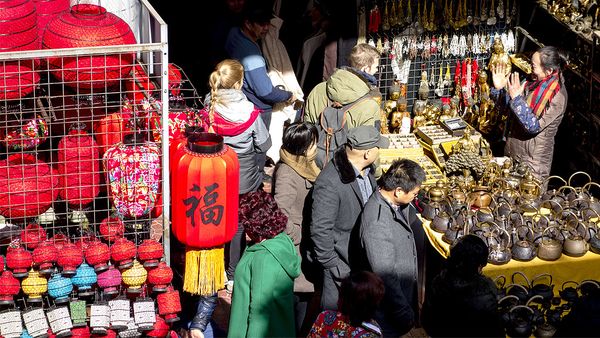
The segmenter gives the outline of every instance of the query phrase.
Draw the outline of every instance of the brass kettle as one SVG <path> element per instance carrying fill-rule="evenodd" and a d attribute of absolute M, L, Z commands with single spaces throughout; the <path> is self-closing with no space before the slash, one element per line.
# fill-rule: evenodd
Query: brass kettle
<path fill-rule="evenodd" d="M 562 254 L 563 245 L 558 239 L 551 237 L 546 233 L 553 228 L 555 231 L 559 231 L 557 227 L 549 226 L 543 231 L 541 239 L 538 246 L 538 258 L 548 261 L 552 261 L 556 260 L 560 258 Z"/>
<path fill-rule="evenodd" d="M 428 203 L 424 203 L 422 214 L 424 218 L 430 221 L 432 221 L 437 214 L 444 209 L 444 204 L 448 203 L 446 199 L 447 197 L 447 189 L 443 181 L 437 181 L 435 186 L 433 186 L 427 190 Z"/>

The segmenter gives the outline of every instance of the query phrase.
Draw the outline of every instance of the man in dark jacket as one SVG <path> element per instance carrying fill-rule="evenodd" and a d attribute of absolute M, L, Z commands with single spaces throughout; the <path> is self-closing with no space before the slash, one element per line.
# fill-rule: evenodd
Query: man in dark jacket
<path fill-rule="evenodd" d="M 379 188 L 371 197 L 365 206 L 361 218 L 359 236 L 367 263 L 373 272 L 383 279 L 385 286 L 385 296 L 375 316 L 375 320 L 380 324 L 384 337 L 398 337 L 407 333 L 417 321 L 418 315 L 419 256 L 423 254 L 424 234 L 420 220 L 416 216 L 416 209 L 411 203 L 419 192 L 421 184 L 425 179 L 425 171 L 416 163 L 407 159 L 395 160 L 379 181 Z"/>
<path fill-rule="evenodd" d="M 380 148 L 388 148 L 389 140 L 384 137 L 372 126 L 360 126 L 349 130 L 346 144 L 338 149 L 334 154 L 333 160 L 327 164 L 316 180 L 314 186 L 312 212 L 312 220 L 310 228 L 310 235 L 313 242 L 316 259 L 323 268 L 323 289 L 321 301 L 322 308 L 328 310 L 337 310 L 338 289 L 341 284 L 341 280 L 349 274 L 349 246 L 351 233 L 365 204 L 374 190 L 376 186 L 372 164 L 378 157 Z"/>

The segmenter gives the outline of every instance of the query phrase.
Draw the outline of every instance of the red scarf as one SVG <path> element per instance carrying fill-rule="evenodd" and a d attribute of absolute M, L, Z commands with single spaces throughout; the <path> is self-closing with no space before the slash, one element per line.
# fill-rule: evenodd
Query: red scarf
<path fill-rule="evenodd" d="M 527 101 L 528 105 L 532 108 L 532 110 L 537 117 L 541 118 L 548 107 L 549 103 L 560 89 L 560 84 L 558 72 L 554 72 L 542 80 L 538 80 L 531 82 L 527 81 L 525 86 L 528 92 Z"/>

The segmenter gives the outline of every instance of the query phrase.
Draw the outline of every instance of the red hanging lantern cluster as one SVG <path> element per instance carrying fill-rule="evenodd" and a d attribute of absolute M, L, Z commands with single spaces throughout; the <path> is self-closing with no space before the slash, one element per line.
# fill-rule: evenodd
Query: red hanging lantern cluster
<path fill-rule="evenodd" d="M 47 239 L 47 234 L 43 227 L 35 223 L 32 223 L 27 225 L 20 235 L 21 243 L 28 249 L 32 250 L 36 248 L 39 244 Z"/>
<path fill-rule="evenodd" d="M 52 269 L 58 258 L 58 250 L 52 240 L 47 240 L 39 244 L 33 252 L 33 261 L 35 265 L 39 267 L 40 273 L 45 274 L 52 273 Z"/>
<path fill-rule="evenodd" d="M 0 162 L 0 214 L 10 218 L 36 217 L 47 210 L 58 195 L 58 179 L 54 170 L 49 165 L 29 154 L 14 154 L 9 156 L 6 160 Z"/>
<path fill-rule="evenodd" d="M 181 304 L 180 300 L 179 291 L 176 290 L 175 291 L 171 285 L 166 292 L 158 295 L 157 299 L 159 314 L 164 317 L 167 323 L 171 323 L 179 320 L 178 313 L 181 312 Z"/>
<path fill-rule="evenodd" d="M 171 268 L 164 262 L 160 262 L 156 268 L 151 269 L 148 273 L 148 281 L 153 287 L 153 292 L 162 292 L 167 291 L 167 287 L 171 282 L 173 278 L 173 272 Z"/>
<path fill-rule="evenodd" d="M 186 262 L 198 262 L 198 264 L 186 264 L 184 283 L 184 290 L 193 294 L 212 294 L 224 285 L 224 264 L 222 246 L 233 238 L 238 226 L 239 163 L 235 152 L 223 143 L 223 137 L 210 133 L 198 133 L 188 137 L 187 142 L 176 147 L 171 164 L 171 173 L 173 182 L 181 182 L 172 186 L 171 198 L 172 202 L 172 230 L 178 240 L 186 245 Z M 207 268 L 200 272 L 199 266 Z"/>
<path fill-rule="evenodd" d="M 138 259 L 142 262 L 144 267 L 155 267 L 159 264 L 159 260 L 163 257 L 163 253 L 164 249 L 161 243 L 151 239 L 146 239 L 148 240 L 144 240 L 137 250 L 138 254 Z"/>
<path fill-rule="evenodd" d="M 135 244 L 125 238 L 120 238 L 115 241 L 115 243 L 110 247 L 111 251 L 111 257 L 114 262 L 118 265 L 120 269 L 127 269 L 133 265 L 133 260 L 135 257 L 137 252 L 137 248 Z"/>
<path fill-rule="evenodd" d="M 75 275 L 77 267 L 83 263 L 83 253 L 81 249 L 72 243 L 66 243 L 62 248 L 59 253 L 57 261 L 58 266 L 62 267 L 62 275 L 66 276 L 70 276 Z"/>
<path fill-rule="evenodd" d="M 15 51 L 32 50 L 39 49 L 38 31 L 37 24 L 37 13 L 33 1 L 29 0 L 2 0 L 0 3 L 0 52 Z"/>
<path fill-rule="evenodd" d="M 4 271 L 0 277 L 0 305 L 13 304 L 14 302 L 14 297 L 19 293 L 20 289 L 20 283 L 13 275 L 10 271 Z"/>
<path fill-rule="evenodd" d="M 32 258 L 32 254 L 16 243 L 12 243 L 7 249 L 6 258 L 6 263 L 8 268 L 11 269 L 15 277 L 25 277 L 28 275 L 28 271 L 31 267 L 33 261 Z"/>
<path fill-rule="evenodd" d="M 78 210 L 83 210 L 86 206 L 92 202 L 99 192 L 100 173 L 99 172 L 99 152 L 95 139 L 85 131 L 86 124 L 74 124 L 66 136 L 62 138 L 58 145 L 58 169 L 60 185 L 59 197 L 67 201 L 69 206 L 73 209 Z"/>
<path fill-rule="evenodd" d="M 79 4 L 72 7 L 70 11 L 63 12 L 54 18 L 47 24 L 42 41 L 42 48 L 49 49 L 136 44 L 136 38 L 127 23 L 112 13 L 108 13 L 104 7 L 90 4 Z M 49 58 L 48 62 L 53 71 L 54 76 L 68 86 L 81 89 L 102 89 L 116 85 L 128 74 L 133 64 L 134 54 L 126 53 L 127 54 L 99 55 L 87 57 L 66 57 L 62 58 L 56 57 Z"/>
<path fill-rule="evenodd" d="M 109 242 L 113 243 L 119 238 L 123 237 L 125 229 L 124 223 L 119 217 L 115 217 L 111 216 L 106 218 L 102 220 L 99 229 L 100 233 L 104 239 Z"/>
<path fill-rule="evenodd" d="M 88 247 L 85 251 L 85 258 L 88 264 L 92 265 L 96 272 L 104 271 L 108 268 L 107 263 L 110 259 L 110 255 L 111 255 L 109 247 L 105 244 L 99 241 L 91 242 Z"/>

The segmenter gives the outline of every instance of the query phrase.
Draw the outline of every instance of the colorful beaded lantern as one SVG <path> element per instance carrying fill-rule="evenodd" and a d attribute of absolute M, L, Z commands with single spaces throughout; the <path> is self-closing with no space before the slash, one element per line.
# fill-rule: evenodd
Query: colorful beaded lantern
<path fill-rule="evenodd" d="M 117 298 L 110 301 L 109 300 L 110 314 L 111 328 L 118 331 L 122 330 L 127 328 L 127 324 L 130 319 L 130 301 L 125 298 Z"/>
<path fill-rule="evenodd" d="M 2 312 L 0 316 L 0 331 L 3 337 L 20 337 L 23 330 L 22 322 L 21 313 L 18 309 L 13 309 Z"/>
<path fill-rule="evenodd" d="M 53 241 L 47 240 L 39 244 L 33 252 L 33 261 L 36 266 L 39 267 L 39 272 L 42 274 L 49 274 L 53 272 L 53 267 L 57 260 L 58 256 L 58 250 L 55 245 Z"/>
<path fill-rule="evenodd" d="M 26 250 L 17 243 L 13 242 L 7 249 L 6 260 L 7 267 L 12 270 L 15 277 L 19 278 L 27 276 L 27 271 L 31 268 L 32 262 L 32 254 Z"/>
<path fill-rule="evenodd" d="M 4 271 L 0 277 L 0 305 L 14 304 L 14 296 L 18 294 L 20 290 L 20 282 L 13 276 L 12 272 L 8 271 Z"/>
<path fill-rule="evenodd" d="M 83 253 L 81 249 L 72 243 L 68 243 L 63 245 L 63 247 L 60 251 L 58 256 L 57 263 L 62 269 L 62 274 L 65 276 L 71 276 L 75 274 L 77 268 L 83 261 Z"/>
<path fill-rule="evenodd" d="M 102 335 L 106 334 L 108 329 L 110 326 L 110 308 L 107 302 L 101 301 L 96 302 L 91 305 L 90 321 L 91 333 L 93 334 Z"/>
<path fill-rule="evenodd" d="M 158 315 L 156 315 L 156 317 L 154 325 L 152 330 L 147 332 L 146 331 L 146 336 L 151 337 L 159 338 L 163 338 L 166 337 L 169 331 L 170 327 L 165 321 L 163 318 Z"/>
<path fill-rule="evenodd" d="M 51 331 L 58 337 L 62 337 L 70 335 L 70 331 L 73 327 L 71 319 L 68 308 L 65 306 L 60 306 L 52 308 L 47 311 L 47 316 L 50 326 Z"/>
<path fill-rule="evenodd" d="M 135 258 L 137 252 L 137 248 L 135 244 L 125 238 L 118 238 L 115 242 L 111 247 L 111 258 L 120 269 L 126 269 L 131 267 L 133 263 L 133 259 Z"/>
<path fill-rule="evenodd" d="M 32 223 L 27 225 L 20 235 L 21 241 L 27 249 L 34 250 L 39 244 L 47 239 L 47 235 L 45 230 L 40 225 L 35 223 Z"/>
<path fill-rule="evenodd" d="M 156 311 L 154 302 L 151 298 L 147 298 L 139 298 L 133 303 L 133 307 L 134 319 L 139 331 L 149 331 L 153 329 L 154 324 L 156 320 Z"/>
<path fill-rule="evenodd" d="M 90 338 L 91 336 L 90 328 L 86 325 L 84 325 L 80 327 L 76 327 L 71 330 L 72 336 L 70 337 L 75 338 Z"/>
<path fill-rule="evenodd" d="M 29 276 L 22 281 L 21 287 L 23 291 L 28 297 L 27 301 L 31 303 L 38 303 L 42 302 L 42 294 L 46 293 L 48 289 L 48 283 L 46 278 L 40 276 L 39 272 L 32 269 L 29 272 Z"/>
<path fill-rule="evenodd" d="M 161 170 L 160 165 L 161 159 L 159 147 L 153 142 L 143 141 L 143 137 L 139 133 L 125 136 L 124 141 L 116 144 L 105 152 L 103 159 L 103 163 L 110 189 L 110 194 L 117 212 L 124 217 L 131 218 L 138 218 L 150 213 L 156 204 L 160 181 Z"/>
<path fill-rule="evenodd" d="M 117 288 L 122 282 L 121 274 L 118 269 L 114 268 L 111 264 L 108 269 L 102 273 L 98 274 L 97 281 L 99 287 L 103 289 L 104 294 L 109 295 L 113 295 L 119 292 Z"/>
<path fill-rule="evenodd" d="M 86 302 L 82 300 L 74 300 L 69 303 L 69 307 L 72 321 L 73 322 L 73 326 L 77 328 L 81 327 L 86 326 L 87 317 L 86 308 Z M 88 331 L 88 337 L 90 334 L 88 329 Z"/>
<path fill-rule="evenodd" d="M 173 278 L 173 272 L 171 268 L 164 262 L 160 262 L 158 266 L 148 272 L 148 282 L 153 285 L 153 292 L 163 292 L 167 291 L 167 287 L 171 282 Z"/>
<path fill-rule="evenodd" d="M 157 299 L 159 314 L 164 317 L 167 323 L 171 323 L 179 320 L 178 313 L 181 312 L 181 304 L 180 300 L 179 291 L 175 290 L 170 285 L 167 292 L 157 295 Z"/>
<path fill-rule="evenodd" d="M 84 262 L 77 268 L 76 273 L 72 278 L 72 282 L 75 287 L 77 287 L 78 295 L 82 296 L 82 297 L 86 296 L 93 295 L 92 286 L 94 284 L 97 282 L 97 275 L 94 270 L 94 269 Z"/>
<path fill-rule="evenodd" d="M 147 278 L 147 272 L 145 268 L 136 260 L 133 261 L 133 266 L 122 273 L 122 280 L 128 287 L 127 291 L 133 293 L 137 293 L 141 292 L 141 287 L 145 282 Z"/>
<path fill-rule="evenodd" d="M 55 303 L 63 303 L 68 301 L 68 296 L 73 290 L 73 286 L 72 282 L 70 278 L 63 277 L 60 273 L 57 273 L 52 276 L 48 282 L 48 293 L 50 297 L 55 298 Z"/>
<path fill-rule="evenodd" d="M 49 328 L 49 326 L 44 310 L 41 308 L 35 308 L 30 310 L 23 312 L 23 320 L 29 334 L 33 337 L 40 337 L 45 336 Z"/>
<path fill-rule="evenodd" d="M 107 244 L 102 243 L 98 241 L 90 243 L 85 253 L 85 258 L 88 263 L 93 266 L 96 272 L 105 271 L 108 267 L 107 263 L 110 258 L 110 250 Z"/>
<path fill-rule="evenodd" d="M 47 49 L 85 47 L 136 44 L 136 39 L 128 24 L 114 14 L 108 13 L 104 7 L 90 4 L 79 4 L 72 7 L 70 11 L 64 11 L 48 23 L 42 39 L 42 48 Z M 119 84 L 121 79 L 129 73 L 133 63 L 133 54 L 127 54 L 102 55 L 87 57 L 59 57 L 49 58 L 48 62 L 53 70 L 53 75 L 68 86 L 83 89 L 101 89 Z"/>
<path fill-rule="evenodd" d="M 158 265 L 159 261 L 163 256 L 163 246 L 158 242 L 154 240 L 150 239 L 145 239 L 142 243 L 138 248 L 138 259 L 142 262 L 144 267 L 154 267 Z"/>
<path fill-rule="evenodd" d="M 100 233 L 104 239 L 110 243 L 114 243 L 117 239 L 123 237 L 124 232 L 125 228 L 124 222 L 118 217 L 107 217 L 101 221 L 100 228 L 99 226 Z"/>

